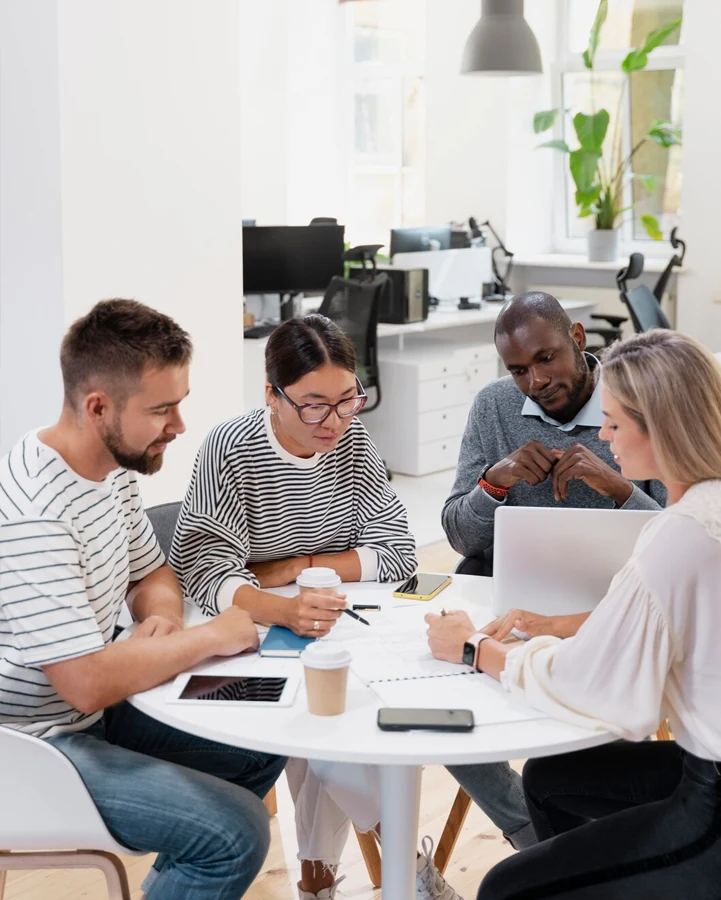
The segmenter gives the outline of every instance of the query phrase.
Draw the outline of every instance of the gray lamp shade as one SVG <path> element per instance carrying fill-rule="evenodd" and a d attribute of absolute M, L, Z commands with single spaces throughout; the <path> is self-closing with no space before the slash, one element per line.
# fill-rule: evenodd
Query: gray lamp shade
<path fill-rule="evenodd" d="M 542 66 L 540 49 L 534 34 L 524 17 L 524 0 L 482 0 L 482 16 L 471 33 L 464 48 L 461 66 L 461 74 L 510 75 L 521 75 L 542 74 Z"/>

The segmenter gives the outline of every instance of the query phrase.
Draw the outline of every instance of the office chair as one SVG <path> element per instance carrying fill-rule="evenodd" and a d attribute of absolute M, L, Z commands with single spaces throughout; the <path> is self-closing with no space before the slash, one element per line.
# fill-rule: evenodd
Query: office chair
<path fill-rule="evenodd" d="M 365 407 L 361 414 L 372 411 L 380 405 L 382 396 L 378 357 L 377 329 L 379 312 L 382 303 L 387 303 L 392 284 L 388 275 L 377 270 L 374 257 L 382 245 L 364 245 L 349 249 L 344 255 L 344 262 L 362 263 L 363 275 L 357 279 L 347 279 L 336 276 L 332 278 L 318 312 L 332 320 L 347 334 L 353 343 L 356 351 L 358 377 L 366 390 L 372 387 L 375 391 L 375 401 Z M 393 477 L 387 466 L 386 473 L 389 480 Z"/>
<path fill-rule="evenodd" d="M 673 269 L 682 265 L 686 250 L 686 244 L 677 235 L 677 228 L 671 231 L 670 241 L 674 250 L 681 249 L 681 255 L 674 254 L 661 274 L 653 291 L 646 285 L 641 285 L 629 290 L 627 282 L 638 278 L 644 270 L 644 256 L 640 253 L 631 254 L 628 265 L 617 273 L 616 280 L 621 298 L 628 308 L 636 332 L 642 332 L 654 328 L 671 328 L 671 324 L 662 309 L 661 302 Z"/>
<path fill-rule="evenodd" d="M 310 225 L 337 225 L 338 222 L 337 218 L 329 217 L 315 217 L 311 220 Z"/>

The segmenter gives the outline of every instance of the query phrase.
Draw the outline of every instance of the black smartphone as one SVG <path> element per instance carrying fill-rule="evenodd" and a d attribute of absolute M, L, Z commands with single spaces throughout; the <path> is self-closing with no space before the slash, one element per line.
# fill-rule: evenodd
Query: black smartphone
<path fill-rule="evenodd" d="M 402 731 L 421 730 L 451 732 L 468 732 L 474 728 L 474 722 L 473 711 L 466 709 L 429 709 L 407 708 L 380 708 L 378 712 L 377 724 L 380 729 L 386 731 Z"/>

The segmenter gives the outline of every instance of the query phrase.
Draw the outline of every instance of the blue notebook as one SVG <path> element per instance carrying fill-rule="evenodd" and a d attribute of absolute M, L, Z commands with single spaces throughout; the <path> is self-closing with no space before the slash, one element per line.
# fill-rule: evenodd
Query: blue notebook
<path fill-rule="evenodd" d="M 316 639 L 298 636 L 289 629 L 274 625 L 270 629 L 260 648 L 260 657 L 299 657 L 301 652 Z"/>

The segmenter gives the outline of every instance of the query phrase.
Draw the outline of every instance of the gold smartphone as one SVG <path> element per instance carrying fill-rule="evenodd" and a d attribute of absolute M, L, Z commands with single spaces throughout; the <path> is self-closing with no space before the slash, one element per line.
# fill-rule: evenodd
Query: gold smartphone
<path fill-rule="evenodd" d="M 452 582 L 451 576 L 422 573 L 417 573 L 400 586 L 393 593 L 394 597 L 418 600 L 430 600 L 446 587 Z"/>

